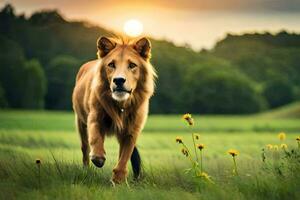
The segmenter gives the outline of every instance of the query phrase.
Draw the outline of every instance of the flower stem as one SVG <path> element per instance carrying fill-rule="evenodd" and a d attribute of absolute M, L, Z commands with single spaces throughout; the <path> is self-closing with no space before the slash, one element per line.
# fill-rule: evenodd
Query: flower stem
<path fill-rule="evenodd" d="M 188 152 L 188 157 L 191 162 L 193 168 L 195 172 L 195 175 L 197 175 L 196 166 L 196 164 L 194 160 L 192 159 L 191 154 L 187 146 L 183 143 L 182 144 L 186 149 Z"/>
<path fill-rule="evenodd" d="M 234 167 L 234 171 L 237 176 L 238 174 L 237 167 L 235 157 L 233 156 Z"/>
<path fill-rule="evenodd" d="M 194 137 L 194 133 L 192 133 L 193 142 L 194 146 L 195 155 L 197 163 L 199 161 L 197 151 L 195 142 Z"/>
<path fill-rule="evenodd" d="M 190 155 L 190 152 L 187 146 L 183 143 L 182 144 L 187 151 L 188 151 L 188 157 L 190 158 L 191 162 L 193 161 Z"/>
<path fill-rule="evenodd" d="M 41 187 L 41 181 L 40 178 L 41 180 L 40 173 L 40 164 L 38 164 L 38 178 L 39 186 L 39 190 Z"/>
<path fill-rule="evenodd" d="M 202 151 L 201 149 L 200 154 L 200 165 L 201 175 L 203 172 L 203 162 L 202 157 L 203 159 Z"/>

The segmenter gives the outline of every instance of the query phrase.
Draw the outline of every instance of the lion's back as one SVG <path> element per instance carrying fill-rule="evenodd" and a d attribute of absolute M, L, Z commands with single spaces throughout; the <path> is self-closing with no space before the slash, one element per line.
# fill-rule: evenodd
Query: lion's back
<path fill-rule="evenodd" d="M 76 77 L 76 83 L 80 80 L 86 76 L 90 75 L 89 73 L 96 67 L 98 60 L 94 60 L 90 61 L 82 65 L 79 70 Z"/>
<path fill-rule="evenodd" d="M 74 110 L 78 116 L 80 118 L 84 121 L 86 121 L 86 117 L 88 110 L 88 101 L 90 94 L 92 79 L 93 81 L 94 71 L 97 66 L 98 60 L 94 60 L 86 63 L 81 66 L 80 69 L 77 74 L 76 79 L 75 87 L 74 88 L 72 97 L 73 107 Z"/>

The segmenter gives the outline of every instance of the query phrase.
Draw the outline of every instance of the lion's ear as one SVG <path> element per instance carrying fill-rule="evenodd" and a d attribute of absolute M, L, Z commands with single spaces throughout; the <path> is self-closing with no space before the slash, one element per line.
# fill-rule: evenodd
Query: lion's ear
<path fill-rule="evenodd" d="M 145 37 L 140 39 L 135 43 L 134 48 L 137 52 L 138 52 L 140 56 L 147 60 L 151 57 L 151 45 L 150 41 L 146 38 Z"/>
<path fill-rule="evenodd" d="M 116 43 L 105 37 L 102 37 L 97 40 L 98 56 L 102 58 L 108 54 L 111 50 L 115 48 L 116 44 Z"/>

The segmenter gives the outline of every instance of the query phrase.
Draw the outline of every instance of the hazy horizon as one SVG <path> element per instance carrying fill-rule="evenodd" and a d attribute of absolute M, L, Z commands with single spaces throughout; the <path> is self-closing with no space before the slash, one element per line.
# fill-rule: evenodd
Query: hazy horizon
<path fill-rule="evenodd" d="M 264 3 L 273 2 L 273 7 L 261 7 L 265 5 L 258 1 L 254 4 L 247 0 L 229 0 L 225 3 L 219 5 L 214 1 L 202 5 L 193 0 L 185 1 L 176 0 L 173 4 L 166 0 L 162 1 L 155 1 L 152 4 L 144 1 L 136 1 L 139 3 L 131 3 L 134 1 L 108 1 L 104 0 L 100 1 L 90 1 L 89 4 L 84 4 L 82 0 L 71 1 L 43 0 L 30 0 L 26 1 L 16 0 L 4 1 L 0 3 L 1 8 L 7 3 L 11 3 L 15 8 L 18 14 L 23 13 L 27 16 L 36 11 L 43 9 L 58 9 L 64 17 L 69 20 L 84 20 L 114 31 L 122 31 L 124 22 L 130 19 L 138 19 L 144 24 L 144 34 L 159 39 L 166 39 L 172 41 L 176 44 L 181 45 L 187 44 L 196 50 L 203 48 L 212 48 L 214 44 L 228 33 L 241 34 L 247 32 L 269 32 L 274 33 L 284 29 L 290 32 L 300 32 L 300 3 L 293 0 L 288 0 L 294 4 L 294 6 L 286 6 L 275 0 L 263 0 Z M 191 2 L 195 2 L 195 7 L 191 6 Z M 235 2 L 247 2 L 248 4 L 242 3 L 238 4 Z"/>

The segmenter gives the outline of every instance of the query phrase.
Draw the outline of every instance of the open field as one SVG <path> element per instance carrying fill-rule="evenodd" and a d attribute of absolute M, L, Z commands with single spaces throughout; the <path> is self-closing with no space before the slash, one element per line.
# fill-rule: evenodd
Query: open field
<path fill-rule="evenodd" d="M 193 178 L 191 174 L 185 174 L 184 170 L 189 167 L 189 162 L 180 152 L 180 146 L 175 143 L 175 136 L 181 136 L 191 146 L 190 131 L 179 115 L 165 116 L 151 116 L 138 142 L 138 146 L 143 160 L 144 170 L 144 178 L 138 183 L 133 182 L 131 174 L 128 178 L 130 189 L 124 184 L 113 189 L 110 184 L 111 170 L 116 162 L 118 147 L 117 142 L 112 138 L 108 138 L 105 145 L 107 153 L 107 161 L 103 169 L 98 169 L 91 165 L 89 168 L 82 168 L 81 163 L 81 154 L 78 136 L 74 128 L 74 121 L 72 113 L 56 112 L 5 111 L 0 110 L 0 199 L 159 199 L 260 199 L 264 198 L 273 199 L 300 199 L 299 184 L 300 186 L 299 159 L 283 159 L 278 161 L 277 169 L 271 162 L 263 163 L 261 157 L 261 149 L 267 144 L 280 144 L 277 133 L 284 130 L 287 134 L 286 144 L 289 150 L 297 148 L 296 137 L 300 135 L 300 119 L 294 118 L 274 118 L 270 115 L 250 116 L 199 116 L 195 117 L 196 124 L 192 131 L 200 133 L 200 142 L 206 144 L 204 151 L 204 169 L 211 177 L 215 184 L 208 183 L 198 178 Z M 237 158 L 239 176 L 232 176 L 232 159 L 226 152 L 229 148 L 239 149 L 240 153 Z M 39 177 L 35 158 L 40 158 L 42 163 Z M 280 154 L 283 158 L 284 154 L 281 149 Z M 267 161 L 271 160 L 272 156 L 268 156 Z"/>

